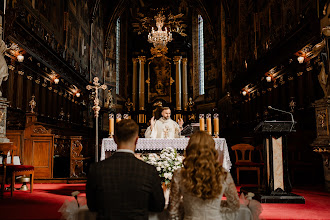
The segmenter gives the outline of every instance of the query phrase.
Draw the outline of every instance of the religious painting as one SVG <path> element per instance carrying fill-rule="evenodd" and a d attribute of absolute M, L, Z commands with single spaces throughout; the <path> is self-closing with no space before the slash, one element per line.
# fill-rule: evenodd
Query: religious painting
<path fill-rule="evenodd" d="M 103 55 L 101 51 L 94 44 L 92 54 L 92 71 L 97 77 L 102 78 L 103 78 Z"/>
<path fill-rule="evenodd" d="M 171 63 L 167 60 L 165 56 L 160 56 L 162 57 L 156 57 L 151 60 L 148 64 L 148 98 L 148 102 L 150 103 L 154 101 L 156 99 L 160 99 L 164 100 L 169 103 L 171 102 L 171 86 L 174 81 L 171 77 Z"/>
<path fill-rule="evenodd" d="M 32 6 L 34 5 L 41 15 L 53 26 L 55 33 L 61 34 L 63 30 L 63 26 L 64 8 L 64 0 L 36 0 L 31 2 Z"/>
<path fill-rule="evenodd" d="M 80 16 L 82 19 L 83 23 L 87 26 L 89 26 L 89 12 L 88 7 L 87 0 L 81 0 L 81 4 L 82 4 L 80 7 Z"/>
<path fill-rule="evenodd" d="M 82 27 L 81 26 L 79 33 L 79 57 L 81 58 L 83 67 L 88 67 L 89 59 L 89 55 L 88 57 L 89 51 L 89 39 L 88 35 Z"/>
<path fill-rule="evenodd" d="M 78 36 L 79 26 L 74 14 L 73 13 L 70 9 L 69 11 L 69 19 L 68 36 L 68 47 L 72 49 L 76 52 L 78 51 Z"/>
<path fill-rule="evenodd" d="M 42 16 L 46 18 L 48 20 L 49 20 L 50 10 L 51 9 L 50 6 L 50 1 L 44 0 L 36 0 L 36 8 Z"/>

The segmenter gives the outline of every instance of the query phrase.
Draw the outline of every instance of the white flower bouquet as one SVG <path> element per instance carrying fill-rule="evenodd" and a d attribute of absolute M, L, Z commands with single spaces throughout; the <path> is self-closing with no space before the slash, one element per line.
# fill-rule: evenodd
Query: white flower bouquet
<path fill-rule="evenodd" d="M 148 163 L 155 166 L 157 170 L 158 171 L 163 183 L 167 186 L 171 181 L 173 174 L 173 172 L 177 169 L 182 167 L 183 157 L 177 153 L 176 149 L 172 148 L 173 147 L 169 147 L 164 149 L 163 149 L 159 155 L 154 153 L 152 153 L 142 156 L 143 160 Z"/>

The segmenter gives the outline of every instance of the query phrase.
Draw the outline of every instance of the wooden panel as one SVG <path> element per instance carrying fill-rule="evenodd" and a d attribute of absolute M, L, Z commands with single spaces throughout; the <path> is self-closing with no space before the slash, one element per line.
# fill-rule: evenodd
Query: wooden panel
<path fill-rule="evenodd" d="M 32 141 L 30 140 L 24 140 L 24 146 L 22 150 L 22 160 L 21 160 L 24 165 L 31 165 L 34 163 L 32 162 L 33 156 L 32 145 Z"/>
<path fill-rule="evenodd" d="M 22 157 L 23 139 L 23 130 L 7 130 L 6 135 L 8 139 L 10 139 L 11 143 L 12 141 L 15 147 L 16 145 L 17 149 L 14 155 L 20 156 L 22 162 Z"/>
<path fill-rule="evenodd" d="M 46 138 L 37 137 L 37 138 L 32 140 L 33 156 L 33 162 L 32 164 L 35 168 L 35 178 L 52 178 L 53 150 L 53 139 L 51 138 Z"/>

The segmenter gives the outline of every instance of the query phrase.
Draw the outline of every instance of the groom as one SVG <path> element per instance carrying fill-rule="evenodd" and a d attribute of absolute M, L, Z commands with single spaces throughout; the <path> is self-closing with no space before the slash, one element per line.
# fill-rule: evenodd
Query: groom
<path fill-rule="evenodd" d="M 115 134 L 114 139 L 117 145 L 117 151 L 109 158 L 91 166 L 87 181 L 86 188 L 87 205 L 90 211 L 97 212 L 97 220 L 103 220 L 107 219 L 116 220 L 148 220 L 148 212 L 161 212 L 164 208 L 165 203 L 163 191 L 161 187 L 161 182 L 155 167 L 135 158 L 134 152 L 138 138 L 139 127 L 132 119 L 124 119 L 117 123 L 115 129 Z"/>

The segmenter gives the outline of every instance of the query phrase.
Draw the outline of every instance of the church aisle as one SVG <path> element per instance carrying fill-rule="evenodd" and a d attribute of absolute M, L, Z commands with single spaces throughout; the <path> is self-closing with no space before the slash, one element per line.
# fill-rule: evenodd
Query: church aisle
<path fill-rule="evenodd" d="M 0 206 L 1 220 L 34 220 L 38 219 L 47 220 L 56 220 L 61 219 L 61 215 L 58 211 L 66 199 L 71 200 L 75 199 L 71 195 L 72 192 L 77 190 L 81 192 L 77 198 L 83 200 L 85 196 L 85 184 L 35 184 L 34 191 L 33 193 L 16 191 L 14 193 L 14 197 L 10 199 L 10 193 L 6 192 L 3 199 L 0 199 Z M 330 193 L 324 192 L 321 187 L 306 187 L 295 188 L 293 192 L 298 194 L 304 196 L 306 200 L 306 204 L 262 204 L 263 210 L 259 219 L 330 219 L 330 210 L 328 206 L 330 203 Z"/>

